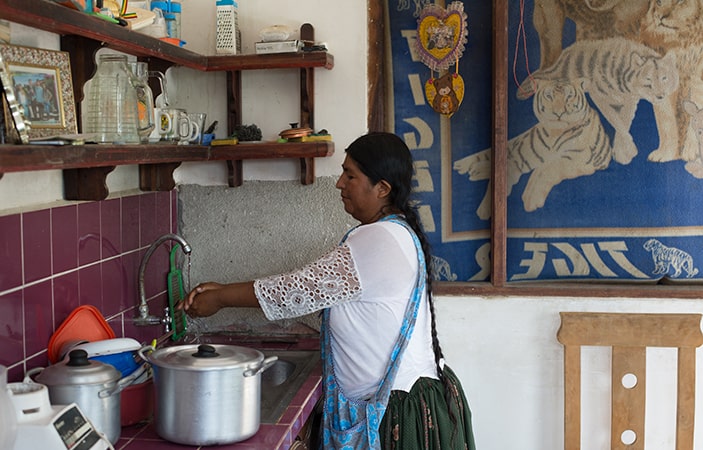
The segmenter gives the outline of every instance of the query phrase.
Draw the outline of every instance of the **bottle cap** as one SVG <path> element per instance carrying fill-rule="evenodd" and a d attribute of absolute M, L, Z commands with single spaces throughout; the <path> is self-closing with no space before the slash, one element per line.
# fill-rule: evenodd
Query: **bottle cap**
<path fill-rule="evenodd" d="M 169 11 L 168 10 L 168 3 L 164 1 L 152 1 L 150 5 L 151 10 L 158 9 L 159 9 L 165 12 Z"/>

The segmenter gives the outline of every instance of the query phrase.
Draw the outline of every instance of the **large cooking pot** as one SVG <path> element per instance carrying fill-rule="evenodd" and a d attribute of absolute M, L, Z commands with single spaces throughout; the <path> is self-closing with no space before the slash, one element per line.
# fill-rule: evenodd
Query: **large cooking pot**
<path fill-rule="evenodd" d="M 120 436 L 121 428 L 120 415 L 121 399 L 120 392 L 132 381 L 128 378 L 121 379 L 121 373 L 111 365 L 88 359 L 86 350 L 71 350 L 68 360 L 43 368 L 28 370 L 28 377 L 39 370 L 36 381 L 47 386 L 49 391 L 49 397 L 52 405 L 67 405 L 75 402 L 97 430 L 106 436 L 111 443 L 116 443 Z"/>
<path fill-rule="evenodd" d="M 188 445 L 212 445 L 232 443 L 248 439 L 258 431 L 260 423 L 261 373 L 275 363 L 277 356 L 265 358 L 262 352 L 251 348 L 228 345 L 204 345 L 193 344 L 161 348 L 147 355 L 141 349 L 139 353 L 153 365 L 156 391 L 155 424 L 158 435 L 171 442 Z"/>

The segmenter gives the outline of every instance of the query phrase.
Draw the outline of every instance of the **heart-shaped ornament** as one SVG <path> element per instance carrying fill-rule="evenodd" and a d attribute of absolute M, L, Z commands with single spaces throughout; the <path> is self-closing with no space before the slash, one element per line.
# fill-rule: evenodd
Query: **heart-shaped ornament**
<path fill-rule="evenodd" d="M 418 19 L 417 37 L 415 43 L 417 53 L 424 64 L 434 71 L 445 70 L 456 62 L 462 56 L 467 40 L 467 28 L 463 2 L 456 1 L 449 4 L 446 9 L 434 4 L 428 4 L 422 11 Z"/>

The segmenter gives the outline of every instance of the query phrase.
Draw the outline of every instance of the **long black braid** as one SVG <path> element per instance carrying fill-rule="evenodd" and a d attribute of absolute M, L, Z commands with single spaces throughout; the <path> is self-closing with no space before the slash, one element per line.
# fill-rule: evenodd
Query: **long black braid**
<path fill-rule="evenodd" d="M 404 215 L 406 221 L 415 232 L 420 241 L 426 263 L 426 278 L 427 294 L 431 316 L 431 336 L 437 373 L 444 386 L 445 396 L 448 406 L 460 403 L 456 391 L 448 378 L 444 376 L 444 372 L 440 363 L 443 358 L 443 353 L 437 335 L 435 307 L 432 292 L 432 283 L 433 277 L 431 259 L 431 250 L 429 242 L 420 224 L 417 212 L 411 201 L 413 168 L 412 156 L 405 142 L 395 134 L 380 132 L 372 132 L 356 139 L 346 150 L 347 155 L 354 161 L 362 172 L 374 183 L 384 180 L 391 185 L 390 204 L 387 213 L 398 213 Z M 456 419 L 450 406 L 449 411 L 451 421 L 456 429 Z"/>

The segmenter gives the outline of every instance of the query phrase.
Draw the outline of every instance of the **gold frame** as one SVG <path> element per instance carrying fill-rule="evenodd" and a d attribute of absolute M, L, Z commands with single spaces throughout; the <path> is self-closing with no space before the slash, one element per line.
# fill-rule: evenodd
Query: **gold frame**
<path fill-rule="evenodd" d="M 77 130 L 77 122 L 69 56 L 68 52 L 58 51 L 11 45 L 0 44 L 0 54 L 11 79 L 14 91 L 29 127 L 29 139 L 68 134 L 75 134 Z M 33 83 L 39 80 L 49 82 L 49 92 L 53 94 L 48 101 L 38 103 L 50 105 L 48 113 L 44 112 L 43 106 L 36 108 L 23 102 L 18 88 L 27 80 Z M 39 111 L 40 116 L 37 118 L 28 113 L 30 107 L 33 112 Z"/>

